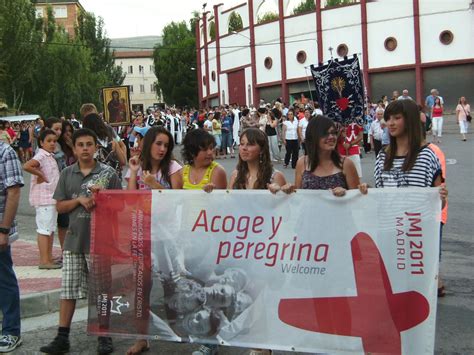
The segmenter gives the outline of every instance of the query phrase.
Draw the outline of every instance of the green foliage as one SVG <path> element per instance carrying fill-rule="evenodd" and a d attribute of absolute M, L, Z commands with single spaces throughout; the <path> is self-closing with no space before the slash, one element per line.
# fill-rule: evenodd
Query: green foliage
<path fill-rule="evenodd" d="M 277 20 L 279 19 L 279 15 L 276 13 L 272 12 L 268 12 L 259 17 L 258 18 L 257 23 L 259 24 L 268 22 L 272 21 Z"/>
<path fill-rule="evenodd" d="M 48 6 L 45 18 L 36 18 L 34 2 L 30 0 L 0 0 L 0 91 L 9 107 L 18 110 L 24 110 L 45 116 L 76 113 L 83 102 L 93 102 L 100 108 L 99 94 L 101 86 L 119 85 L 123 82 L 124 76 L 120 67 L 114 65 L 113 53 L 110 49 L 110 41 L 105 35 L 103 28 L 103 21 L 87 13 L 81 14 L 76 30 L 77 36 L 73 39 L 60 27 L 56 25 L 52 8 Z"/>
<path fill-rule="evenodd" d="M 357 2 L 356 0 L 327 0 L 326 5 L 326 7 L 337 6 L 342 5 L 346 5 Z"/>
<path fill-rule="evenodd" d="M 92 60 L 91 68 L 92 72 L 102 77 L 102 86 L 108 86 L 121 85 L 125 77 L 120 66 L 115 65 L 113 56 L 113 52 L 110 48 L 110 40 L 105 36 L 104 29 L 104 23 L 102 18 L 97 19 L 92 13 L 82 12 L 78 18 L 78 23 L 75 29 L 76 35 L 76 41 L 86 46 L 91 50 Z"/>
<path fill-rule="evenodd" d="M 294 8 L 292 14 L 295 15 L 306 13 L 311 11 L 315 11 L 316 7 L 315 2 L 315 0 L 303 0 L 299 5 Z"/>
<path fill-rule="evenodd" d="M 42 39 L 43 33 L 37 29 L 41 29 L 41 21 L 36 20 L 34 8 L 29 0 L 0 0 L 0 65 L 4 70 L 4 75 L 0 76 L 0 92 L 4 93 L 6 102 L 10 107 L 20 109 L 25 98 L 25 90 L 31 83 L 35 65 L 38 57 L 38 46 Z"/>
<path fill-rule="evenodd" d="M 165 102 L 179 106 L 197 106 L 197 83 L 196 72 L 190 69 L 196 67 L 196 41 L 194 28 L 188 29 L 185 21 L 177 23 L 173 22 L 163 29 L 162 44 L 155 46 L 154 55 L 155 74 L 158 79 L 157 90 L 161 90 Z"/>
<path fill-rule="evenodd" d="M 243 27 L 243 23 L 242 19 L 240 15 L 234 11 L 230 14 L 229 19 L 229 25 L 228 29 L 229 33 L 236 31 L 240 31 Z"/>
<path fill-rule="evenodd" d="M 210 21 L 212 22 L 209 22 L 209 34 L 211 41 L 214 41 L 216 38 L 216 26 L 214 21 Z"/>

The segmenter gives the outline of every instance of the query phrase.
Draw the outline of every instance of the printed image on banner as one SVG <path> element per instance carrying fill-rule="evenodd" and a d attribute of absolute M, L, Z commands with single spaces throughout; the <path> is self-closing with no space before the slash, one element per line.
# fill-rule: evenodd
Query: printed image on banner
<path fill-rule="evenodd" d="M 151 227 L 151 192 L 141 191 L 126 192 L 117 190 L 98 193 L 96 197 L 96 204 L 101 207 L 93 211 L 91 225 L 91 246 L 90 257 L 91 261 L 89 283 L 89 312 L 88 332 L 96 334 L 108 334 L 112 332 L 117 335 L 138 334 L 148 334 L 148 325 L 151 276 Z"/>
<path fill-rule="evenodd" d="M 111 258 L 111 288 L 103 284 L 90 299 L 89 330 L 92 334 L 132 336 L 183 342 L 211 343 L 232 346 L 306 352 L 337 353 L 345 352 L 358 353 L 425 354 L 434 352 L 434 338 L 439 245 L 438 240 L 440 204 L 438 189 L 407 189 L 371 189 L 365 197 L 357 191 L 349 191 L 345 197 L 337 198 L 327 191 L 300 191 L 290 196 L 282 194 L 273 195 L 266 191 L 214 191 L 209 194 L 202 191 L 152 191 L 135 196 L 125 192 L 100 192 L 94 219 L 94 241 L 90 256 Z M 120 224 L 118 229 L 113 228 L 110 208 L 114 209 Z M 100 272 L 90 277 L 100 281 Z"/>
<path fill-rule="evenodd" d="M 361 72 L 358 58 L 356 54 L 351 58 L 346 58 L 342 60 L 334 59 L 323 65 L 316 66 L 312 65 L 310 66 L 316 90 L 318 102 L 322 110 L 325 114 L 336 122 L 343 124 L 347 124 L 355 122 L 361 126 L 364 113 L 364 94 L 363 77 Z"/>

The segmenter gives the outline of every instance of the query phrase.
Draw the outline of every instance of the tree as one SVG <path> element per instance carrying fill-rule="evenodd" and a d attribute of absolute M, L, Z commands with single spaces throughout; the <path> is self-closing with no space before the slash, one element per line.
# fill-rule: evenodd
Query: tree
<path fill-rule="evenodd" d="M 166 103 L 171 105 L 186 106 L 196 106 L 197 102 L 197 81 L 195 73 L 191 68 L 196 68 L 196 41 L 194 28 L 189 29 L 184 21 L 178 23 L 172 22 L 163 29 L 162 39 L 162 43 L 157 45 L 154 50 L 154 55 L 155 74 L 158 79 L 157 88 L 157 93 L 161 90 Z"/>
<path fill-rule="evenodd" d="M 240 31 L 243 27 L 243 23 L 242 18 L 239 14 L 234 11 L 230 14 L 229 19 L 229 28 L 228 26 L 229 33 L 234 32 Z"/>
<path fill-rule="evenodd" d="M 268 13 L 264 13 L 261 17 L 258 17 L 257 23 L 260 24 L 273 21 L 279 19 L 279 15 L 277 13 L 271 12 L 266 12 Z"/>
<path fill-rule="evenodd" d="M 316 8 L 315 1 L 313 0 L 303 0 L 300 4 L 293 9 L 293 15 L 302 14 L 307 12 L 314 11 Z"/>
<path fill-rule="evenodd" d="M 20 110 L 24 101 L 26 88 L 30 85 L 38 55 L 38 47 L 42 40 L 43 33 L 41 30 L 42 22 L 41 18 L 37 21 L 34 8 L 30 0 L 2 0 L 0 3 L 0 65 L 4 70 L 4 75 L 0 76 L 0 91 L 4 93 L 7 105 L 14 109 Z"/>
<path fill-rule="evenodd" d="M 326 7 L 337 6 L 343 5 L 347 5 L 358 1 L 354 0 L 327 0 L 326 5 Z"/>
<path fill-rule="evenodd" d="M 209 24 L 209 34 L 211 41 L 214 41 L 216 38 L 216 26 L 214 21 L 211 21 Z"/>
<path fill-rule="evenodd" d="M 115 86 L 120 85 L 123 83 L 125 76 L 120 66 L 115 65 L 114 58 L 114 53 L 110 47 L 110 39 L 105 36 L 104 29 L 104 23 L 102 18 L 96 19 L 94 14 L 86 12 L 81 12 L 78 17 L 78 23 L 75 29 L 76 36 L 75 41 L 88 47 L 91 51 L 92 60 L 91 69 L 92 72 L 100 76 L 102 79 L 101 86 Z"/>

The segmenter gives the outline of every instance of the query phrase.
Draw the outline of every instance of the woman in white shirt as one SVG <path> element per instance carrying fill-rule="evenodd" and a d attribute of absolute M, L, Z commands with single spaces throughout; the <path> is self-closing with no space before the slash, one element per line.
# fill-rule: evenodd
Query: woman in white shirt
<path fill-rule="evenodd" d="M 294 114 L 294 110 L 288 110 L 287 119 L 283 124 L 283 142 L 286 148 L 286 152 L 284 162 L 284 167 L 287 168 L 291 158 L 291 165 L 294 170 L 298 159 L 299 147 L 299 143 L 297 130 L 298 128 L 298 122 Z"/>

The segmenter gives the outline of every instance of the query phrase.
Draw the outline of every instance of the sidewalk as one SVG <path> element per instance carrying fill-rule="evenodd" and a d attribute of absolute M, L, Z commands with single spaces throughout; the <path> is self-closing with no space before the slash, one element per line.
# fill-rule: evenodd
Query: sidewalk
<path fill-rule="evenodd" d="M 20 289 L 21 311 L 21 317 L 26 318 L 38 316 L 57 311 L 59 308 L 59 297 L 61 285 L 61 269 L 53 270 L 38 270 L 39 258 L 37 243 L 29 241 L 19 240 L 12 244 L 12 255 L 14 263 L 14 269 L 16 273 Z M 53 246 L 53 257 L 58 259 L 61 255 L 61 248 Z"/>

